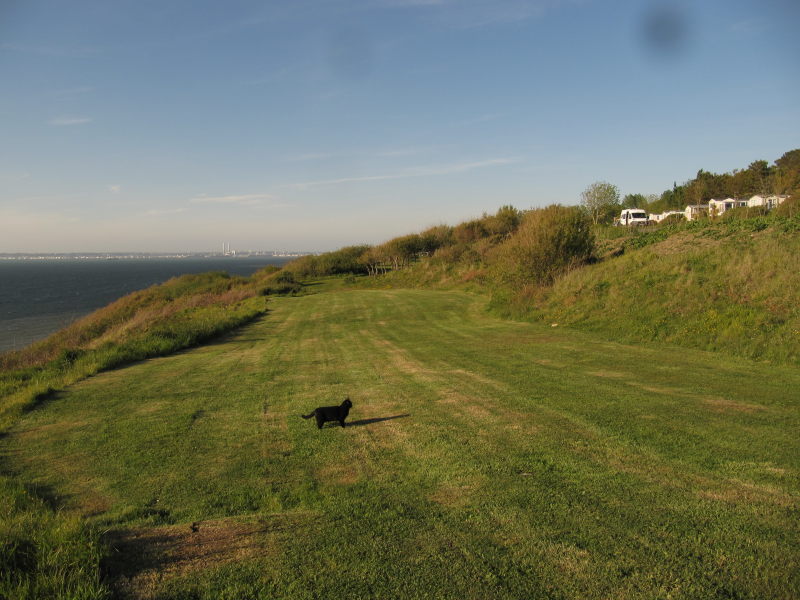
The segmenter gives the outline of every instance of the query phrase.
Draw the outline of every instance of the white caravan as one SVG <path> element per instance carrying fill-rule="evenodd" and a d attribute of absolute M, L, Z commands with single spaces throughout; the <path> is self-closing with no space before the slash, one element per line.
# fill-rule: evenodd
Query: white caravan
<path fill-rule="evenodd" d="M 628 209 L 623 209 L 618 220 L 618 224 L 623 226 L 644 225 L 648 225 L 648 215 L 643 209 L 633 208 Z"/>

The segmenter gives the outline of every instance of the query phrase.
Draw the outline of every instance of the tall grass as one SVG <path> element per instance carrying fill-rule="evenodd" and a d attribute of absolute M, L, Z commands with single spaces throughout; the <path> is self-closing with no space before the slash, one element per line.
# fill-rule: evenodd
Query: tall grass
<path fill-rule="evenodd" d="M 80 517 L 55 511 L 43 500 L 32 494 L 7 476 L 0 476 L 0 599 L 37 600 L 47 598 L 67 598 L 77 600 L 103 599 L 109 596 L 108 589 L 100 582 L 99 567 L 102 551 L 95 531 L 87 527 Z"/>

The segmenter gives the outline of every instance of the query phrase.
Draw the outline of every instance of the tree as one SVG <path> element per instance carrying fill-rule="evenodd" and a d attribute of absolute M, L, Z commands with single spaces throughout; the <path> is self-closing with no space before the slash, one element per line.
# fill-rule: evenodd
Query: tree
<path fill-rule="evenodd" d="M 599 181 L 588 186 L 581 195 L 581 204 L 592 219 L 592 222 L 596 225 L 605 211 L 611 206 L 619 203 L 620 194 L 618 188 L 612 184 L 604 181 Z"/>
<path fill-rule="evenodd" d="M 751 163 L 747 170 L 752 174 L 751 176 L 757 193 L 762 194 L 767 194 L 771 191 L 772 183 L 773 170 L 765 160 L 756 160 Z"/>
<path fill-rule="evenodd" d="M 800 188 L 800 149 L 794 149 L 786 153 L 780 158 L 775 161 L 776 168 L 775 179 L 775 192 L 780 193 L 787 193 Z"/>
<path fill-rule="evenodd" d="M 642 194 L 639 193 L 635 194 L 629 194 L 625 195 L 622 201 L 622 206 L 625 208 L 644 208 L 648 202 L 647 197 Z"/>

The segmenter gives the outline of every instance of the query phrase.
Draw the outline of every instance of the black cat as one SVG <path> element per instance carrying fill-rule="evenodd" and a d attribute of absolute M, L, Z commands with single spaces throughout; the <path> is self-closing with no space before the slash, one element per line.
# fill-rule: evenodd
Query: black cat
<path fill-rule="evenodd" d="M 338 421 L 343 429 L 345 426 L 345 420 L 349 413 L 352 403 L 348 397 L 344 400 L 342 404 L 338 406 L 320 407 L 316 408 L 313 412 L 307 415 L 300 415 L 305 419 L 315 417 L 318 428 L 321 429 L 326 421 Z"/>

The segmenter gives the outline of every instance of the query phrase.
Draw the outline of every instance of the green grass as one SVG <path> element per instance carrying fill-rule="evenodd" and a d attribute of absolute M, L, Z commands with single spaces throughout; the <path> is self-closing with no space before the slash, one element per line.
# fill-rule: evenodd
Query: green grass
<path fill-rule="evenodd" d="M 271 272 L 266 271 L 250 279 L 229 277 L 226 273 L 209 273 L 175 278 L 163 284 L 131 294 L 26 349 L 0 355 L 0 439 L 25 414 L 58 397 L 58 391 L 102 371 L 154 356 L 165 355 L 210 340 L 265 313 L 264 285 L 269 286 Z M 100 581 L 98 567 L 101 554 L 94 531 L 81 518 L 52 511 L 52 504 L 59 502 L 47 486 L 25 486 L 16 475 L 14 461 L 0 461 L 0 598 L 104 598 L 108 590 Z"/>
<path fill-rule="evenodd" d="M 549 323 L 554 322 L 597 333 L 618 341 L 637 342 L 659 341 L 779 363 L 800 364 L 800 313 L 798 301 L 800 286 L 800 236 L 781 230 L 777 225 L 769 229 L 758 229 L 758 219 L 711 225 L 692 231 L 683 228 L 664 238 L 661 230 L 640 234 L 630 239 L 625 254 L 566 274 L 549 289 L 526 289 L 508 302 L 500 293 L 495 303 L 499 310 Z"/>
<path fill-rule="evenodd" d="M 104 584 L 121 596 L 162 598 L 794 598 L 800 595 L 798 495 L 800 491 L 799 370 L 662 345 L 631 346 L 558 327 L 503 321 L 487 315 L 483 298 L 453 291 L 330 289 L 324 294 L 270 300 L 270 313 L 230 338 L 172 356 L 148 360 L 77 383 L 28 411 L 0 444 L 3 462 L 66 514 L 83 515 L 93 527 L 105 530 Z M 354 402 L 349 428 L 317 428 L 297 415 L 316 406 L 337 403 L 348 394 Z M 189 531 L 192 521 L 201 521 L 199 532 Z"/>

